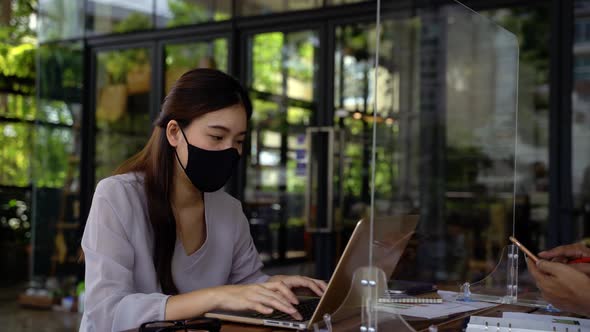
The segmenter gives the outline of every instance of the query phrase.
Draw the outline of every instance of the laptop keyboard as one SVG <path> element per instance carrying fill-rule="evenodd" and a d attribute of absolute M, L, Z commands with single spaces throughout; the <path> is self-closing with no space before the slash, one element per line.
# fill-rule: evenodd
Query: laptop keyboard
<path fill-rule="evenodd" d="M 303 321 L 307 321 L 311 319 L 315 310 L 319 304 L 320 298 L 310 298 L 308 299 L 300 300 L 300 303 L 293 306 L 296 308 L 303 318 Z M 281 312 L 282 311 L 275 310 L 272 314 L 268 315 L 259 313 L 254 313 L 251 317 L 259 318 L 277 320 L 283 320 L 294 321 L 293 317 L 289 314 Z"/>

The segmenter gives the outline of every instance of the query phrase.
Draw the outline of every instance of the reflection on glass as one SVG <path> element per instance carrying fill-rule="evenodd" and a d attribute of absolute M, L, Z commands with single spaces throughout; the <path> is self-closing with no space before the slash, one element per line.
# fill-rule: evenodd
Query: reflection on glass
<path fill-rule="evenodd" d="M 33 157 L 33 177 L 35 196 L 33 206 L 35 210 L 34 230 L 33 275 L 38 276 L 55 276 L 78 275 L 81 270 L 78 261 L 79 254 L 80 218 L 80 167 L 81 145 L 82 95 L 82 43 L 43 45 L 39 51 L 40 65 L 38 87 L 39 91 L 37 123 L 35 129 L 35 153 Z"/>
<path fill-rule="evenodd" d="M 517 47 L 515 36 L 463 8 L 445 7 L 444 9 L 426 10 L 415 18 L 382 21 L 378 81 L 375 82 L 375 28 L 373 24 L 347 24 L 336 28 L 334 92 L 335 126 L 345 132 L 341 183 L 337 184 L 344 196 L 342 214 L 345 233 L 352 230 L 357 219 L 369 216 L 373 122 L 376 121 L 375 210 L 377 216 L 416 213 L 421 216 L 416 236 L 408 245 L 407 254 L 395 276 L 401 279 L 421 279 L 455 285 L 458 282 L 477 280 L 491 272 L 512 230 L 513 213 L 517 214 L 517 235 L 519 225 L 528 225 L 518 217 L 518 211 L 513 211 Z M 520 102 L 535 116 L 528 122 L 521 117 L 522 130 L 538 133 L 523 140 L 523 133 L 519 132 L 519 152 L 529 152 L 533 156 L 547 159 L 546 137 L 541 124 L 548 119 L 545 113 L 547 100 L 542 87 L 547 81 L 547 42 L 532 42 L 522 49 L 527 56 L 523 67 L 538 73 L 521 83 Z M 540 16 L 528 15 L 531 9 L 499 11 L 497 18 L 521 28 L 519 38 L 545 38 L 547 31 L 542 27 L 550 20 L 542 18 L 546 7 L 535 7 Z M 528 142 L 535 147 L 527 151 L 522 144 Z M 539 30 L 528 25 L 540 24 Z M 539 180 L 539 190 L 545 190 Z M 545 176 L 541 168 L 538 176 Z"/>
<path fill-rule="evenodd" d="M 156 0 L 156 25 L 158 28 L 169 27 L 173 27 L 201 23 L 212 21 L 219 21 L 231 19 L 231 0 Z"/>
<path fill-rule="evenodd" d="M 381 47 L 381 62 L 379 70 L 377 125 L 377 134 L 380 139 L 389 143 L 377 146 L 376 173 L 376 197 L 384 201 L 394 202 L 388 209 L 405 204 L 412 205 L 418 200 L 417 175 L 418 163 L 417 142 L 408 138 L 409 133 L 418 131 L 418 109 L 414 93 L 417 89 L 417 81 L 414 76 L 418 68 L 415 58 L 410 55 L 417 53 L 417 46 L 411 42 L 416 33 L 411 21 L 385 21 L 382 26 L 382 34 L 391 38 L 385 39 Z M 371 143 L 374 106 L 373 84 L 375 75 L 374 68 L 374 40 L 375 30 L 374 24 L 354 24 L 336 27 L 335 77 L 335 125 L 345 133 L 341 159 L 342 177 L 338 185 L 343 204 L 342 221 L 346 232 L 351 232 L 357 221 L 365 216 L 370 202 L 370 181 Z"/>
<path fill-rule="evenodd" d="M 311 115 L 315 109 L 313 89 L 317 79 L 314 74 L 317 69 L 316 57 L 318 44 L 318 38 L 315 30 L 289 33 L 272 32 L 254 35 L 249 41 L 249 65 L 251 69 L 248 84 L 253 102 L 253 113 L 250 140 L 250 153 L 247 161 L 244 205 L 252 226 L 253 237 L 264 261 L 307 257 L 309 250 L 309 244 L 304 237 L 304 199 L 307 156 L 306 145 L 306 128 L 310 125 Z"/>
<path fill-rule="evenodd" d="M 314 56 L 319 45 L 319 40 L 316 34 L 312 34 L 308 32 L 298 32 L 286 34 L 279 32 L 271 32 L 254 36 L 251 41 L 252 57 L 257 61 L 251 61 L 254 74 L 250 77 L 252 88 L 258 92 L 279 95 L 286 94 L 287 97 L 304 101 L 312 101 L 314 86 Z"/>
<path fill-rule="evenodd" d="M 279 1 L 275 0 L 242 0 L 236 1 L 237 9 L 237 13 L 242 16 L 263 15 L 290 11 L 303 10 L 321 7 L 322 5 L 322 0 L 289 0 L 285 1 L 283 0 Z"/>
<path fill-rule="evenodd" d="M 58 40 L 82 37 L 84 30 L 84 1 L 58 0 L 39 0 L 39 18 L 38 37 L 41 42 L 53 40 Z"/>
<path fill-rule="evenodd" d="M 547 5 L 514 9 L 503 9 L 483 12 L 482 14 L 492 19 L 516 35 L 520 45 L 518 116 L 518 130 L 516 170 L 516 237 L 530 249 L 535 252 L 545 249 L 546 237 L 548 232 L 549 214 L 549 96 L 549 43 L 551 31 L 549 10 Z"/>
<path fill-rule="evenodd" d="M 86 12 L 86 32 L 90 35 L 113 33 L 121 33 L 133 31 L 149 29 L 153 27 L 152 17 L 153 9 L 153 0 L 121 0 L 117 1 L 105 0 L 88 0 Z"/>
<path fill-rule="evenodd" d="M 83 56 L 81 43 L 67 44 L 46 45 L 40 48 L 39 53 L 40 62 L 39 71 L 39 94 L 41 98 L 41 106 L 38 111 L 38 119 L 44 121 L 56 124 L 63 124 L 72 126 L 75 122 L 79 127 L 80 119 L 75 118 L 80 116 L 80 109 L 72 110 L 71 105 L 66 101 L 74 101 L 79 105 L 81 102 Z"/>
<path fill-rule="evenodd" d="M 327 0 L 326 3 L 326 5 L 330 6 L 331 5 L 340 5 L 356 3 L 363 2 L 370 2 L 373 0 Z"/>
<path fill-rule="evenodd" d="M 574 60 L 574 89 L 572 99 L 573 112 L 572 117 L 572 166 L 574 206 L 577 212 L 575 225 L 574 236 L 577 239 L 590 236 L 590 156 L 588 155 L 590 138 L 590 52 L 588 48 L 590 44 L 590 0 L 576 0 L 574 13 L 575 21 Z"/>
<path fill-rule="evenodd" d="M 147 49 L 140 48 L 103 52 L 97 54 L 96 117 L 95 179 L 96 182 L 112 174 L 118 165 L 139 151 L 145 144 L 151 129 L 149 111 L 151 71 L 149 54 Z"/>
<path fill-rule="evenodd" d="M 226 39 L 216 39 L 212 41 L 207 41 L 190 43 L 174 44 L 168 44 L 165 48 L 165 62 L 166 66 L 165 87 L 166 92 L 170 91 L 173 83 L 184 73 L 194 68 L 212 68 L 227 72 L 227 67 L 228 51 Z"/>

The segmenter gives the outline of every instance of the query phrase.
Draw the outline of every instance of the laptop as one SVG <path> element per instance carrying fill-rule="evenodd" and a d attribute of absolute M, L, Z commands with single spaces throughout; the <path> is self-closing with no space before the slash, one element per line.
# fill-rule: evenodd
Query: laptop
<path fill-rule="evenodd" d="M 352 283 L 355 271 L 359 268 L 368 265 L 370 230 L 370 223 L 364 219 L 358 222 L 330 280 L 326 290 L 322 297 L 299 297 L 299 304 L 295 306 L 303 317 L 301 321 L 294 320 L 290 315 L 276 310 L 270 315 L 261 314 L 256 312 L 239 312 L 217 311 L 205 314 L 205 316 L 232 322 L 295 329 L 304 329 L 311 328 L 313 324 L 323 320 L 324 314 L 328 313 L 333 314 L 345 300 Z M 402 215 L 375 219 L 374 223 L 373 252 L 373 265 L 383 270 L 388 278 L 390 278 L 409 240 L 415 229 L 419 219 L 418 215 Z"/>

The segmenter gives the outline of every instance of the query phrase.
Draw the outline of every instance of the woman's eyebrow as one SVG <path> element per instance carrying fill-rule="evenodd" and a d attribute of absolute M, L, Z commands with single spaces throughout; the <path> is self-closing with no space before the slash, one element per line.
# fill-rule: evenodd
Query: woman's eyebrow
<path fill-rule="evenodd" d="M 227 133 L 230 133 L 231 131 L 230 129 L 224 126 L 220 125 L 209 125 L 208 128 L 214 129 L 218 129 L 223 131 Z M 245 135 L 246 133 L 246 131 L 241 131 L 243 132 L 238 133 L 238 135 Z"/>

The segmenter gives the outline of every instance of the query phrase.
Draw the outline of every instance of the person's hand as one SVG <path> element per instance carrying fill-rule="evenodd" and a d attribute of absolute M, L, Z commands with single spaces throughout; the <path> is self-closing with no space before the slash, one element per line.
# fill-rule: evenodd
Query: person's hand
<path fill-rule="evenodd" d="M 327 285 L 324 281 L 302 276 L 276 275 L 269 279 L 269 281 L 274 282 L 280 282 L 284 284 L 291 289 L 299 287 L 304 287 L 309 289 L 319 296 L 322 296 L 326 289 Z"/>
<path fill-rule="evenodd" d="M 541 291 L 544 299 L 556 307 L 562 310 L 588 316 L 590 316 L 590 277 L 583 273 L 566 264 L 541 260 L 536 264 L 529 259 L 526 260 L 529 271 L 536 282 L 537 286 Z"/>
<path fill-rule="evenodd" d="M 540 258 L 554 262 L 567 263 L 567 261 L 579 258 L 586 257 L 590 257 L 590 249 L 585 244 L 581 243 L 575 243 L 573 244 L 565 245 L 557 247 L 547 251 L 540 252 L 538 255 Z M 571 264 L 570 266 L 575 269 L 584 273 L 590 277 L 590 264 L 586 263 L 579 263 L 577 264 Z"/>
<path fill-rule="evenodd" d="M 232 285 L 217 287 L 215 290 L 218 303 L 217 308 L 222 310 L 235 311 L 253 310 L 263 314 L 271 314 L 275 309 L 289 314 L 296 320 L 301 320 L 302 316 L 298 312 L 293 305 L 299 302 L 293 292 L 285 284 L 279 281 L 270 281 L 265 283 L 241 285 Z"/>

